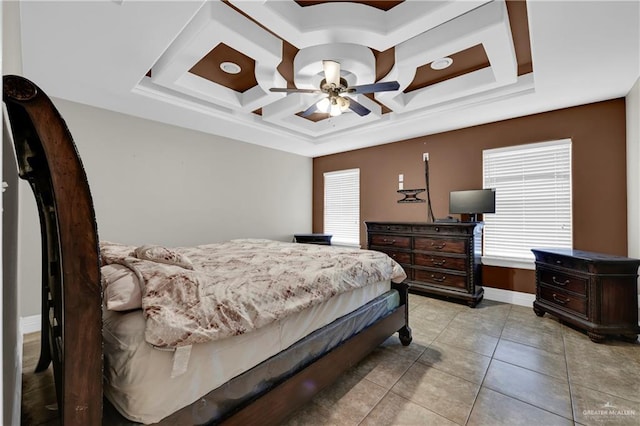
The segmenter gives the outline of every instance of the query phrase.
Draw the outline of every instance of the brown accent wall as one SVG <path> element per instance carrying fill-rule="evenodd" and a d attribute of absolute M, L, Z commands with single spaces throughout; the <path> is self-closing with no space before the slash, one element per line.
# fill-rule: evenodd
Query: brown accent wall
<path fill-rule="evenodd" d="M 361 245 L 366 248 L 366 232 L 363 221 L 427 221 L 427 203 L 398 204 L 398 174 L 404 174 L 404 189 L 425 188 L 423 153 L 429 152 L 430 182 L 432 206 L 436 217 L 448 216 L 448 196 L 450 191 L 482 188 L 482 150 L 486 149 L 568 138 L 572 139 L 573 217 L 573 234 L 574 248 L 617 255 L 627 255 L 626 198 L 626 147 L 625 100 L 621 98 L 613 100 L 522 117 L 348 152 L 315 158 L 313 164 L 313 232 L 323 232 L 323 172 L 359 167 L 361 180 Z M 530 293 L 535 292 L 533 271 L 484 266 L 483 282 L 485 286 Z"/>

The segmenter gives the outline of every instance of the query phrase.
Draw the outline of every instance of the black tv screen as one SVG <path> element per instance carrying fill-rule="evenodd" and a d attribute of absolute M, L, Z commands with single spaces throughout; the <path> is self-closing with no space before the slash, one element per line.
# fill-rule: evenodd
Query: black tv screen
<path fill-rule="evenodd" d="M 450 192 L 449 214 L 470 214 L 491 213 L 495 213 L 495 191 L 492 189 L 483 189 L 481 190 L 476 190 L 454 191 Z"/>

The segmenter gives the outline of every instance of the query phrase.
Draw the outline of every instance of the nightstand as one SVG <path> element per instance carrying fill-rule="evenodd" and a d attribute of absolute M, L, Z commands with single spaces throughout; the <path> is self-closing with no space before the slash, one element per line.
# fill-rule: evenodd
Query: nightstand
<path fill-rule="evenodd" d="M 592 341 L 600 343 L 609 335 L 618 335 L 631 342 L 636 341 L 640 328 L 638 324 L 637 277 L 640 260 L 570 249 L 532 249 L 536 259 L 536 299 L 533 305 L 534 312 L 541 317 L 547 312 L 581 329 L 585 330 Z"/>
<path fill-rule="evenodd" d="M 331 241 L 332 235 L 330 234 L 312 233 L 310 234 L 295 234 L 294 236 L 295 242 L 300 243 L 312 244 L 323 245 L 331 245 Z"/>

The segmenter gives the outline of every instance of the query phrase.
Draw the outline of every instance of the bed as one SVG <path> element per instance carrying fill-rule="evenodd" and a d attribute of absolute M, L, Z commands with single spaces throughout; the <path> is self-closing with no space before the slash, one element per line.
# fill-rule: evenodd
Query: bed
<path fill-rule="evenodd" d="M 150 331 L 149 323 L 157 319 L 152 314 L 169 302 L 144 274 L 156 275 L 145 262 L 157 263 L 169 268 L 183 268 L 181 277 L 201 271 L 202 263 L 193 250 L 202 248 L 125 247 L 99 240 L 90 190 L 81 161 L 66 125 L 48 97 L 33 82 L 18 76 L 4 76 L 3 95 L 14 141 L 20 177 L 28 181 L 35 195 L 40 219 L 42 243 L 42 343 L 37 371 L 45 370 L 52 362 L 61 423 L 68 425 L 107 424 L 129 424 L 133 421 L 166 424 L 276 424 L 332 382 L 396 331 L 403 345 L 411 344 L 411 331 L 408 325 L 407 285 L 387 277 L 356 287 L 330 291 L 330 298 L 310 303 L 285 315 L 256 316 L 255 324 L 248 327 L 242 322 L 223 327 L 180 315 L 185 309 L 179 308 L 156 317 L 171 316 L 178 323 L 194 321 L 201 325 L 187 333 L 162 324 Z M 152 357 L 160 360 L 146 371 L 146 389 L 158 388 L 172 400 L 183 399 L 159 414 L 153 398 L 142 418 L 127 412 L 125 399 L 133 398 L 126 387 L 136 387 L 124 371 L 134 371 L 133 376 L 145 376 L 140 366 Z M 142 281 L 140 307 L 119 311 L 108 308 L 110 291 L 103 287 L 108 273 L 122 274 L 125 269 Z M 333 248 L 258 240 L 238 240 L 221 244 L 247 246 L 266 245 L 277 251 L 300 249 L 313 252 Z M 255 351 L 229 344 L 232 339 L 265 349 L 256 357 L 244 355 Z M 162 261 L 162 256 L 148 260 L 143 253 L 169 250 L 171 262 Z M 277 278 L 276 283 L 289 286 L 292 267 L 281 267 L 287 278 Z M 322 286 L 307 286 L 303 292 L 312 293 Z M 202 333 L 217 336 L 215 340 L 203 341 Z M 113 349 L 120 347 L 126 355 L 118 358 Z M 173 382 L 185 382 L 187 388 L 174 387 Z M 232 360 L 232 368 L 221 362 L 225 357 Z M 121 360 L 133 357 L 135 367 Z M 186 388 L 195 394 L 182 398 Z M 120 271 L 105 272 L 107 265 Z M 252 277 L 248 283 L 261 281 Z M 117 411 L 103 408 L 116 406 Z"/>

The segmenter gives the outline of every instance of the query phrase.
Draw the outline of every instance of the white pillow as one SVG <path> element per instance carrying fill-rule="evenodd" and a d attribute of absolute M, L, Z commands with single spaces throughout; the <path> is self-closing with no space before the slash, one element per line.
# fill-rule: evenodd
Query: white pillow
<path fill-rule="evenodd" d="M 136 309 L 140 309 L 142 305 L 142 295 L 139 280 L 135 273 L 129 268 L 123 265 L 117 264 L 110 264 L 101 267 L 103 282 L 103 291 L 107 309 L 115 311 L 124 311 Z"/>

